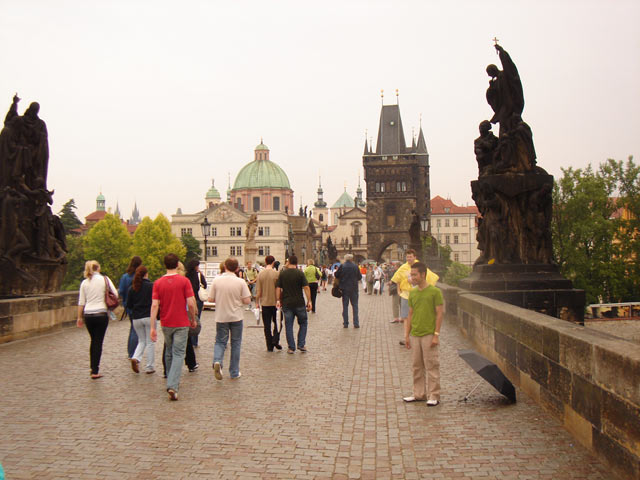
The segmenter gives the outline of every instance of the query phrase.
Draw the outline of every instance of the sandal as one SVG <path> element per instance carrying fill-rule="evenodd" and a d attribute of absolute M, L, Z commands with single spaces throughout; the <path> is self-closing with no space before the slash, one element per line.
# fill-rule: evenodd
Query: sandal
<path fill-rule="evenodd" d="M 102 378 L 102 375 L 100 374 L 91 374 L 91 379 L 97 379 Z"/>

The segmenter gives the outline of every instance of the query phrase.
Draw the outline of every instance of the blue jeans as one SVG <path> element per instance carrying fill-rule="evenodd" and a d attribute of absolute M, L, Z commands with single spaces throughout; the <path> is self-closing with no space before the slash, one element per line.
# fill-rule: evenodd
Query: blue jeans
<path fill-rule="evenodd" d="M 240 372 L 239 368 L 243 328 L 243 321 L 235 322 L 216 322 L 216 338 L 214 346 L 214 350 L 213 363 L 219 362 L 222 368 L 224 355 L 229 338 L 229 333 L 231 336 L 231 341 L 230 364 L 229 371 L 231 378 L 235 378 L 239 376 Z"/>
<path fill-rule="evenodd" d="M 178 391 L 182 370 L 182 364 L 184 360 L 189 329 L 189 327 L 166 327 L 162 327 L 166 349 L 167 381 L 167 389 L 172 389 Z"/>
<path fill-rule="evenodd" d="M 348 307 L 350 302 L 352 306 L 353 314 L 353 322 L 354 326 L 359 326 L 358 309 L 358 295 L 359 297 L 358 288 L 353 290 L 343 290 L 342 302 L 343 306 L 343 310 L 342 314 L 343 318 L 343 324 L 346 328 L 349 324 Z"/>
<path fill-rule="evenodd" d="M 298 342 L 298 348 L 303 348 L 306 344 L 306 337 L 308 322 L 308 317 L 306 307 L 300 307 L 294 308 L 282 307 L 285 320 L 285 325 L 288 348 L 295 351 L 296 347 L 296 344 L 293 331 L 294 321 L 297 316 L 299 328 L 297 340 Z"/>
<path fill-rule="evenodd" d="M 128 358 L 133 358 L 139 340 L 137 334 L 133 325 L 133 321 L 131 317 L 131 311 L 127 310 L 127 314 L 130 320 L 130 329 L 127 348 L 128 352 Z"/>
<path fill-rule="evenodd" d="M 146 370 L 149 371 L 155 370 L 155 343 L 150 340 L 150 328 L 151 324 L 149 316 L 145 318 L 142 318 L 133 320 L 133 325 L 139 340 L 134 355 L 131 357 L 141 362 L 145 349 L 147 353 L 147 361 Z"/>

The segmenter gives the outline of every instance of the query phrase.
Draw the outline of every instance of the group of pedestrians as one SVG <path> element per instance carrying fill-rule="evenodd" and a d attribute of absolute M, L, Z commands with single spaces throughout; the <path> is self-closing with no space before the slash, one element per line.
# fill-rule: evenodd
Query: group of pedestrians
<path fill-rule="evenodd" d="M 299 269 L 297 256 L 290 256 L 281 272 L 277 272 L 275 258 L 270 255 L 265 258 L 266 267 L 254 276 L 242 276 L 237 259 L 229 257 L 224 263 L 223 273 L 211 282 L 207 300 L 216 304 L 216 334 L 213 359 L 214 377 L 222 381 L 224 353 L 230 340 L 229 374 L 231 379 L 241 378 L 240 361 L 244 317 L 243 308 L 255 298 L 256 306 L 262 310 L 266 348 L 271 352 L 282 349 L 279 339 L 284 318 L 288 354 L 307 353 L 306 340 L 309 312 L 315 312 L 315 301 L 322 272 L 311 261 L 304 270 Z M 146 352 L 145 373 L 155 373 L 155 343 L 157 339 L 157 321 L 160 320 L 164 341 L 163 361 L 165 368 L 167 394 L 171 400 L 177 400 L 183 364 L 189 348 L 197 344 L 203 302 L 194 292 L 207 287 L 205 278 L 199 271 L 199 262 L 193 259 L 185 270 L 175 253 L 164 256 L 166 274 L 153 283 L 149 280 L 148 269 L 134 256 L 120 282 L 120 293 L 137 339 L 136 346 L 130 357 L 132 369 L 138 374 Z M 439 278 L 422 263 L 416 261 L 415 251 L 407 250 L 405 263 L 396 270 L 390 281 L 399 296 L 399 315 L 405 327 L 403 345 L 412 351 L 414 394 L 402 399 L 406 402 L 426 400 L 428 406 L 438 405 L 440 396 L 439 363 L 439 338 L 442 321 L 442 292 L 434 285 Z M 84 280 L 80 286 L 77 327 L 85 325 L 91 338 L 90 351 L 91 378 L 98 380 L 103 341 L 108 325 L 107 294 L 119 295 L 110 278 L 101 275 L 99 262 L 89 261 L 85 263 Z M 359 284 L 362 279 L 362 272 L 353 262 L 353 256 L 348 253 L 334 275 L 342 294 L 342 313 L 344 329 L 349 327 L 349 304 L 354 328 L 360 328 L 358 305 Z M 190 371 L 195 371 L 198 363 L 187 363 Z M 135 269 L 132 278 L 125 279 L 133 265 Z M 293 333 L 296 320 L 298 324 L 297 338 Z M 129 279 L 131 286 L 123 290 Z M 281 316 L 278 328 L 278 311 Z"/>

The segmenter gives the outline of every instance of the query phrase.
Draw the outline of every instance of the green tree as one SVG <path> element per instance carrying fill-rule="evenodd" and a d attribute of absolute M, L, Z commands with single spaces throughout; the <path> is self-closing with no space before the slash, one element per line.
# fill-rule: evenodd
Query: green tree
<path fill-rule="evenodd" d="M 67 260 L 67 271 L 66 271 L 62 286 L 62 290 L 75 290 L 79 289 L 80 284 L 83 279 L 84 266 L 85 262 L 84 249 L 84 237 L 68 235 L 66 237 L 66 242 L 68 250 L 66 258 Z"/>
<path fill-rule="evenodd" d="M 77 228 L 82 225 L 82 222 L 79 220 L 74 211 L 77 209 L 74 199 L 70 199 L 69 201 L 64 204 L 62 208 L 58 214 L 63 225 L 66 233 L 68 233 L 73 229 Z"/>
<path fill-rule="evenodd" d="M 86 260 L 96 260 L 100 263 L 102 273 L 107 274 L 115 283 L 120 275 L 125 272 L 131 257 L 131 247 L 132 241 L 127 229 L 118 217 L 112 214 L 106 214 L 104 218 L 91 228 L 87 234 L 84 241 L 84 251 Z"/>
<path fill-rule="evenodd" d="M 446 271 L 444 278 L 444 283 L 454 286 L 458 286 L 460 280 L 464 279 L 470 275 L 472 271 L 472 267 L 467 266 L 458 262 L 453 261 L 449 266 Z"/>
<path fill-rule="evenodd" d="M 620 243 L 621 221 L 613 214 L 619 209 L 613 196 L 617 191 L 620 178 L 617 170 L 618 162 L 610 161 L 603 165 L 595 172 L 590 164 L 586 169 L 563 169 L 563 177 L 554 185 L 553 198 L 552 237 L 555 256 L 563 274 L 574 282 L 574 287 L 585 290 L 588 303 L 619 301 L 629 298 L 629 281 L 627 275 L 629 258 L 624 251 L 625 247 Z"/>
<path fill-rule="evenodd" d="M 147 268 L 152 279 L 156 279 L 165 273 L 166 269 L 163 262 L 164 256 L 170 253 L 176 254 L 179 258 L 184 259 L 187 250 L 180 240 L 171 232 L 171 227 L 167 218 L 160 213 L 153 221 L 148 217 L 144 217 L 142 221 L 138 226 L 135 232 L 133 240 L 133 251 L 142 258 L 143 263 Z"/>
<path fill-rule="evenodd" d="M 179 238 L 186 250 L 185 259 L 185 263 L 189 262 L 192 259 L 198 259 L 202 254 L 202 249 L 200 248 L 200 244 L 198 240 L 190 234 L 186 234 Z"/>

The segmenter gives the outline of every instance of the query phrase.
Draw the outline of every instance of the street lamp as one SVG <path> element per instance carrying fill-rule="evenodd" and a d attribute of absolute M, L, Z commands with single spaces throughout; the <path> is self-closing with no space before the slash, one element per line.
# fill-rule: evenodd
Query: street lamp
<path fill-rule="evenodd" d="M 422 233 L 425 234 L 429 231 L 429 219 L 426 213 L 424 213 L 420 221 Z"/>
<path fill-rule="evenodd" d="M 210 236 L 211 229 L 211 225 L 208 220 L 206 216 L 205 215 L 204 221 L 201 225 L 202 230 L 202 234 L 204 237 L 204 257 L 205 263 L 207 260 L 207 237 Z"/>

